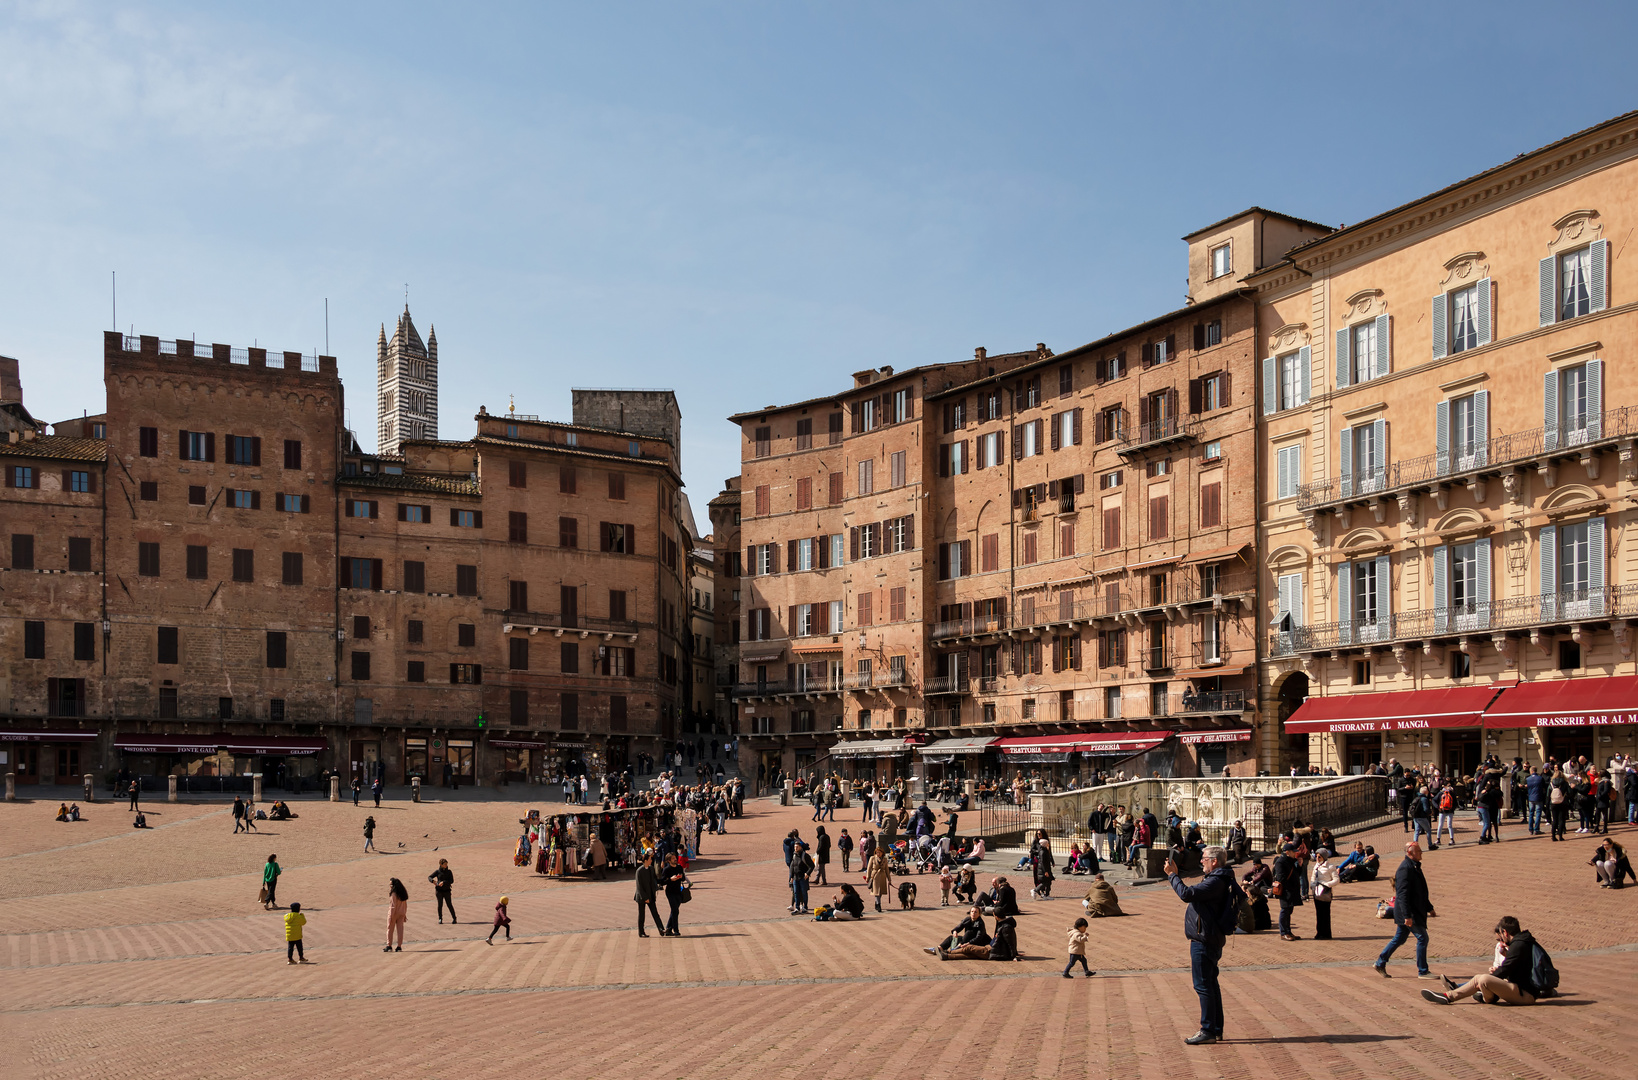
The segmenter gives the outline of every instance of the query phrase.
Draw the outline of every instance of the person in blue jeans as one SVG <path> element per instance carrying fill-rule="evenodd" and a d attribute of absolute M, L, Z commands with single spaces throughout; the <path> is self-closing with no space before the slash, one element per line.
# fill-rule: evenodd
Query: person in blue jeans
<path fill-rule="evenodd" d="M 1422 785 L 1412 800 L 1410 806 L 1410 816 L 1412 820 L 1413 843 L 1420 844 L 1422 838 L 1431 834 L 1432 806 L 1427 787 Z"/>
<path fill-rule="evenodd" d="M 1536 766 L 1532 766 L 1525 782 L 1527 800 L 1526 805 L 1526 819 L 1528 832 L 1533 835 L 1540 835 L 1547 794 L 1547 779 Z"/>
<path fill-rule="evenodd" d="M 1372 967 L 1385 978 L 1389 977 L 1387 965 L 1394 952 L 1412 935 L 1416 940 L 1416 963 L 1419 977 L 1426 979 L 1438 978 L 1429 971 L 1427 956 L 1428 937 L 1425 921 L 1432 909 L 1425 877 L 1421 867 L 1422 851 L 1418 843 L 1413 841 L 1405 845 L 1405 857 L 1395 874 L 1395 900 L 1393 916 L 1397 930 Z"/>
<path fill-rule="evenodd" d="M 1210 846 L 1202 854 L 1203 880 L 1196 885 L 1187 887 L 1181 880 L 1176 863 L 1168 857 L 1163 869 L 1175 894 L 1189 906 L 1185 916 L 1185 935 L 1189 940 L 1193 986 L 1199 998 L 1201 1015 L 1199 1032 L 1183 1040 L 1190 1045 L 1214 1043 L 1223 1039 L 1225 1024 L 1222 995 L 1219 983 L 1219 964 L 1225 939 L 1222 925 L 1230 904 L 1238 905 L 1239 890 L 1227 865 L 1227 852 L 1220 846 Z"/>

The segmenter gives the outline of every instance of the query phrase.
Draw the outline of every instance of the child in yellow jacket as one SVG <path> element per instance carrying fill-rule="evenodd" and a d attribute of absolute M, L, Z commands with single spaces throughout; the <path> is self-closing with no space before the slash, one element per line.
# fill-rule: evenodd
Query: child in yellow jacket
<path fill-rule="evenodd" d="M 299 962 L 303 964 L 309 963 L 305 958 L 303 947 L 303 929 L 307 920 L 305 915 L 301 913 L 301 904 L 292 903 L 288 912 L 284 917 L 285 936 L 287 944 L 287 963 L 296 965 L 300 956 Z"/>

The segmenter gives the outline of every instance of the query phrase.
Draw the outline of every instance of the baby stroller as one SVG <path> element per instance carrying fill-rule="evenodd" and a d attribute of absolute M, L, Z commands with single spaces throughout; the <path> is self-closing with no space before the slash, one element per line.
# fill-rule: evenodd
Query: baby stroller
<path fill-rule="evenodd" d="M 913 861 L 917 873 L 935 872 L 939 869 L 938 858 L 938 849 L 930 836 L 925 834 L 918 838 L 915 854 Z"/>
<path fill-rule="evenodd" d="M 888 867 L 891 874 L 906 875 L 911 873 L 911 849 L 908 840 L 902 840 L 893 844 L 888 850 Z"/>

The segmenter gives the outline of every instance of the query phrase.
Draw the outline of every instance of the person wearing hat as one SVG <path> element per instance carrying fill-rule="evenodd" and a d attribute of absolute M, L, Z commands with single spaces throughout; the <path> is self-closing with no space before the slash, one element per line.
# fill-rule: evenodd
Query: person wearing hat
<path fill-rule="evenodd" d="M 1316 922 L 1314 940 L 1330 940 L 1332 936 L 1331 930 L 1330 909 L 1334 890 L 1340 880 L 1337 869 L 1330 862 L 1332 854 L 1327 848 L 1320 848 L 1316 853 L 1311 885 L 1310 896 L 1313 902 Z"/>

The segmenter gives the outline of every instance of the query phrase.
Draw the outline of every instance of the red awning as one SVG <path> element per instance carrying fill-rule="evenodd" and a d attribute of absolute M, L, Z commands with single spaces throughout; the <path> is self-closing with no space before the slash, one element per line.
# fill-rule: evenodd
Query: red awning
<path fill-rule="evenodd" d="M 174 753 L 215 754 L 219 748 L 218 735 L 197 735 L 127 734 L 116 736 L 114 743 L 116 749 L 137 753 Z"/>
<path fill-rule="evenodd" d="M 98 732 L 76 731 L 24 731 L 0 730 L 0 742 L 44 742 L 89 741 L 95 740 L 98 736 Z"/>
<path fill-rule="evenodd" d="M 1371 732 L 1439 728 L 1478 727 L 1481 722 L 1481 715 L 1503 687 L 1491 685 L 1383 693 L 1345 694 L 1308 698 L 1284 724 L 1287 733 L 1321 732 L 1327 733 Z"/>
<path fill-rule="evenodd" d="M 1485 712 L 1482 719 L 1487 728 L 1572 727 L 1638 723 L 1638 675 L 1596 678 L 1570 678 L 1518 684 L 1499 696 Z"/>
<path fill-rule="evenodd" d="M 1252 736 L 1251 728 L 1228 728 L 1228 729 L 1185 731 L 1178 734 L 1179 740 L 1185 744 L 1206 744 L 1240 742 L 1249 741 Z"/>
<path fill-rule="evenodd" d="M 250 736 L 222 735 L 217 737 L 221 748 L 232 753 L 250 755 L 280 755 L 303 756 L 314 755 L 329 748 L 327 740 L 321 737 L 281 736 Z"/>
<path fill-rule="evenodd" d="M 1076 752 L 1092 754 L 1130 754 L 1150 749 L 1166 739 L 1168 732 L 1122 732 L 1105 735 L 1097 733 L 1081 733 L 1001 738 L 996 745 L 1003 753 L 1011 756 Z"/>

